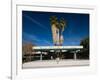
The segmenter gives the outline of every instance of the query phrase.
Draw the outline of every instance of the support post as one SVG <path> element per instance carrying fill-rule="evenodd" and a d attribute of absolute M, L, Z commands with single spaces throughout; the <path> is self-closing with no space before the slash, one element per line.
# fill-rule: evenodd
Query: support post
<path fill-rule="evenodd" d="M 77 53 L 75 51 L 74 56 L 74 60 L 78 59 L 77 58 Z"/>
<path fill-rule="evenodd" d="M 42 60 L 42 52 L 41 50 L 40 57 L 41 62 Z"/>

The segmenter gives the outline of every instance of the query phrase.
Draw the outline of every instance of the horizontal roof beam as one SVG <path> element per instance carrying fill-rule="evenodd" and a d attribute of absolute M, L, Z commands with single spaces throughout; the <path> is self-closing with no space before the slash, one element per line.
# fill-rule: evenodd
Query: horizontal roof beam
<path fill-rule="evenodd" d="M 51 49 L 49 50 L 53 49 L 51 50 L 60 49 L 83 49 L 83 46 L 35 46 L 31 48 L 34 50 L 48 50 Z"/>

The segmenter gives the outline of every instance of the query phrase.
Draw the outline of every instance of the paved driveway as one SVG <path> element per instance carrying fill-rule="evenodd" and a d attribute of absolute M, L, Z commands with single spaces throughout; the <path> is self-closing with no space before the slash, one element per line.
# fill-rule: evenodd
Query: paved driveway
<path fill-rule="evenodd" d="M 52 67 L 65 67 L 78 66 L 89 66 L 89 60 L 74 60 L 70 59 L 72 60 L 58 60 L 60 61 L 54 60 L 47 60 L 39 61 L 41 60 L 37 61 L 27 62 L 22 65 L 23 69 L 28 68 L 39 68 Z"/>

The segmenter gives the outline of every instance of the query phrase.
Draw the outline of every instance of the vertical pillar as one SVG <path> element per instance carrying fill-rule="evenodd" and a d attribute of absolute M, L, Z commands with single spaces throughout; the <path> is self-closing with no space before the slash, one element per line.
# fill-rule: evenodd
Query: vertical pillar
<path fill-rule="evenodd" d="M 74 60 L 78 59 L 77 58 L 77 53 L 75 51 L 74 56 Z"/>
<path fill-rule="evenodd" d="M 40 57 L 41 62 L 42 60 L 42 52 L 41 50 Z"/>

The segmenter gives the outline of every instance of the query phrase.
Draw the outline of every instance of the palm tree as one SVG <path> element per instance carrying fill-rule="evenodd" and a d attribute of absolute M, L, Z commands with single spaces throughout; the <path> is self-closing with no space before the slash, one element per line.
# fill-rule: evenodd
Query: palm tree
<path fill-rule="evenodd" d="M 63 35 L 62 35 L 66 25 L 66 22 L 64 18 L 61 18 L 60 21 L 60 27 L 59 31 L 60 29 L 60 34 L 59 39 L 60 37 L 59 41 L 60 39 L 60 44 L 61 46 L 64 40 L 63 37 Z"/>
<path fill-rule="evenodd" d="M 57 22 L 57 17 L 55 16 L 51 16 L 50 19 L 51 25 L 55 24 L 56 26 Z"/>
<path fill-rule="evenodd" d="M 61 18 L 60 20 L 60 24 L 61 32 L 63 32 L 66 25 L 66 22 L 64 18 Z"/>
<path fill-rule="evenodd" d="M 52 32 L 53 37 L 53 41 L 54 45 L 62 45 L 63 41 L 63 35 L 62 34 L 66 25 L 66 20 L 65 22 L 64 18 L 61 18 L 60 22 L 58 22 L 57 17 L 53 16 L 51 16 L 50 19 Z M 60 57 L 61 53 L 61 50 L 60 53 L 57 54 L 57 57 Z"/>
<path fill-rule="evenodd" d="M 59 22 L 58 24 L 57 17 L 55 16 L 51 16 L 50 19 L 52 32 L 53 40 L 54 45 L 57 45 L 58 40 L 57 37 L 57 32 L 59 32 L 59 27 L 58 29 L 59 25 Z"/>
<path fill-rule="evenodd" d="M 62 45 L 63 41 L 63 35 L 62 35 L 66 25 L 66 22 L 64 18 L 61 18 L 59 23 L 57 20 L 57 17 L 55 16 L 51 16 L 50 19 L 51 24 L 52 28 L 51 26 L 52 30 L 53 40 L 54 44 L 55 44 L 59 43 L 57 44 Z M 57 37 L 58 37 L 58 38 L 57 39 Z"/>

